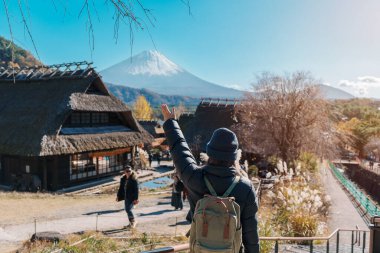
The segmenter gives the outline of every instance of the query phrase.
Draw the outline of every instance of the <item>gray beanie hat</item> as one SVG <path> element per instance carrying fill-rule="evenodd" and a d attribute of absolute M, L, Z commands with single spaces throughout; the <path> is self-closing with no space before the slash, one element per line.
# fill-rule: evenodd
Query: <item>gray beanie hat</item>
<path fill-rule="evenodd" d="M 238 149 L 238 140 L 234 132 L 226 128 L 219 128 L 213 132 L 213 134 L 209 142 L 207 143 L 206 150 L 207 155 L 212 158 L 217 160 L 228 161 L 234 161 L 237 159 Z"/>

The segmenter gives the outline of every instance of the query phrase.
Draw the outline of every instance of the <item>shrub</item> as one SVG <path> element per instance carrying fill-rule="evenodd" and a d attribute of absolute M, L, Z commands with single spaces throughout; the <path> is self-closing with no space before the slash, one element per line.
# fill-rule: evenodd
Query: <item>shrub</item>
<path fill-rule="evenodd" d="M 276 156 L 272 155 L 273 156 L 269 156 L 267 160 L 272 167 L 276 167 L 277 164 L 280 160 L 281 159 Z"/>
<path fill-rule="evenodd" d="M 274 236 L 273 231 L 274 230 L 272 226 L 270 221 L 266 220 L 265 222 L 261 223 L 259 223 L 259 236 L 264 237 L 270 237 Z M 260 242 L 260 252 L 263 253 L 268 253 L 273 252 L 274 244 L 276 244 L 272 241 L 268 241 L 262 240 Z"/>
<path fill-rule="evenodd" d="M 300 163 L 301 167 L 303 171 L 307 171 L 314 172 L 318 170 L 318 165 L 317 158 L 314 154 L 306 152 L 303 152 L 298 159 L 297 162 Z"/>
<path fill-rule="evenodd" d="M 248 167 L 248 174 L 250 178 L 253 177 L 257 177 L 258 173 L 258 169 L 257 166 L 253 165 L 252 165 Z"/>
<path fill-rule="evenodd" d="M 275 191 L 267 195 L 271 200 L 274 207 L 274 215 L 272 219 L 273 222 L 278 228 L 282 236 L 314 236 L 317 234 L 319 227 L 319 220 L 327 214 L 328 206 L 328 199 L 321 191 L 311 188 L 308 177 L 301 176 L 280 187 L 276 187 Z"/>
<path fill-rule="evenodd" d="M 299 213 L 297 214 L 293 214 L 290 218 L 289 220 L 292 233 L 291 236 L 298 237 L 310 237 L 315 236 L 317 231 L 318 225 L 317 217 L 314 215 L 310 215 L 307 213 Z"/>

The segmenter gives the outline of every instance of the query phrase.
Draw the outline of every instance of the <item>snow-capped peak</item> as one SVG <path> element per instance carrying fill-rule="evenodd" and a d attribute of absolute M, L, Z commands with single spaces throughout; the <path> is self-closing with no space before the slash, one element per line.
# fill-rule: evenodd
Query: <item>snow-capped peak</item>
<path fill-rule="evenodd" d="M 171 61 L 169 59 L 159 52 L 154 50 L 150 50 L 148 51 L 144 51 L 122 62 L 117 64 L 121 71 L 125 73 L 125 72 L 132 75 L 141 75 L 162 76 L 168 76 L 184 71 L 180 67 Z"/>

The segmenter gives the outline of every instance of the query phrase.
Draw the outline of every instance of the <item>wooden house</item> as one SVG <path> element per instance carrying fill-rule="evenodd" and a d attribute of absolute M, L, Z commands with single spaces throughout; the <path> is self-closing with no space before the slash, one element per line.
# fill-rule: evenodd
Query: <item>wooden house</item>
<path fill-rule="evenodd" d="M 179 123 L 186 139 L 195 156 L 199 159 L 200 152 L 206 152 L 206 145 L 215 130 L 224 127 L 234 130 L 235 126 L 239 121 L 239 117 L 241 117 L 238 112 L 237 107 L 241 100 L 209 98 L 202 98 L 201 101 L 197 107 L 195 113 L 182 114 L 179 119 Z M 242 150 L 242 160 L 246 159 L 250 162 L 258 156 L 254 150 L 244 147 L 244 142 L 236 131 L 239 141 L 239 146 Z"/>
<path fill-rule="evenodd" d="M 186 139 L 196 156 L 201 152 L 205 152 L 207 143 L 210 139 L 214 130 L 222 127 L 231 128 L 237 121 L 235 114 L 235 107 L 238 102 L 237 100 L 206 98 L 202 98 L 194 114 L 182 114 L 179 119 L 179 123 L 184 133 Z"/>
<path fill-rule="evenodd" d="M 85 62 L 18 69 L 0 69 L 0 184 L 8 186 L 16 186 L 22 189 L 28 189 L 33 186 L 33 182 L 40 181 L 43 189 L 50 190 L 55 190 L 116 173 L 123 169 L 124 165 L 129 164 L 134 157 L 135 148 L 145 142 L 151 142 L 152 138 L 138 123 L 131 111 L 124 103 L 112 95 L 91 65 Z"/>
<path fill-rule="evenodd" d="M 169 150 L 168 144 L 167 143 L 165 134 L 163 128 L 163 122 L 158 120 L 139 120 L 139 124 L 150 134 L 152 135 L 154 139 L 152 143 L 148 143 L 151 148 L 158 148 L 162 150 Z"/>

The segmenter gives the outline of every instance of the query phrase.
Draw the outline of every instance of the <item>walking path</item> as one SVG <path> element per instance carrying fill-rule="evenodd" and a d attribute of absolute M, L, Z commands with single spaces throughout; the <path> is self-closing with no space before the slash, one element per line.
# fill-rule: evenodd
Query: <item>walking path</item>
<path fill-rule="evenodd" d="M 30 239 L 35 232 L 54 231 L 64 234 L 68 234 L 76 232 L 92 230 L 103 231 L 122 228 L 128 224 L 128 220 L 124 209 L 116 209 L 114 210 L 107 210 L 99 213 L 95 212 L 91 213 L 86 213 L 76 217 L 58 219 L 47 221 L 40 221 L 15 225 L 0 227 L 0 252 L 7 252 L 14 246 L 19 245 L 23 241 Z M 159 201 L 151 206 L 140 207 L 138 204 L 134 211 L 138 224 L 136 229 L 140 232 L 149 232 L 156 231 L 157 234 L 184 234 L 188 231 L 189 226 L 185 220 L 186 215 L 189 208 L 188 202 L 184 202 L 184 209 L 176 212 L 171 205 L 169 196 L 161 196 Z"/>
<path fill-rule="evenodd" d="M 327 163 L 324 163 L 321 172 L 321 177 L 327 194 L 330 195 L 332 204 L 330 208 L 330 214 L 328 218 L 328 225 L 330 229 L 330 232 L 338 228 L 351 229 L 355 229 L 357 225 L 361 229 L 367 229 L 367 226 L 362 218 L 351 201 L 347 194 L 342 188 L 340 184 L 333 175 L 331 171 L 328 167 Z"/>
<path fill-rule="evenodd" d="M 329 232 L 333 232 L 336 228 L 347 229 L 355 229 L 358 225 L 359 229 L 368 230 L 368 228 L 364 221 L 358 212 L 345 191 L 343 189 L 340 183 L 336 179 L 328 167 L 327 163 L 323 163 L 320 171 L 321 175 L 322 182 L 325 188 L 326 194 L 330 195 L 331 199 L 331 205 L 327 223 L 330 231 Z M 345 232 L 348 234 L 342 234 L 341 238 L 344 240 L 344 243 L 351 243 L 351 236 L 350 232 Z"/>

